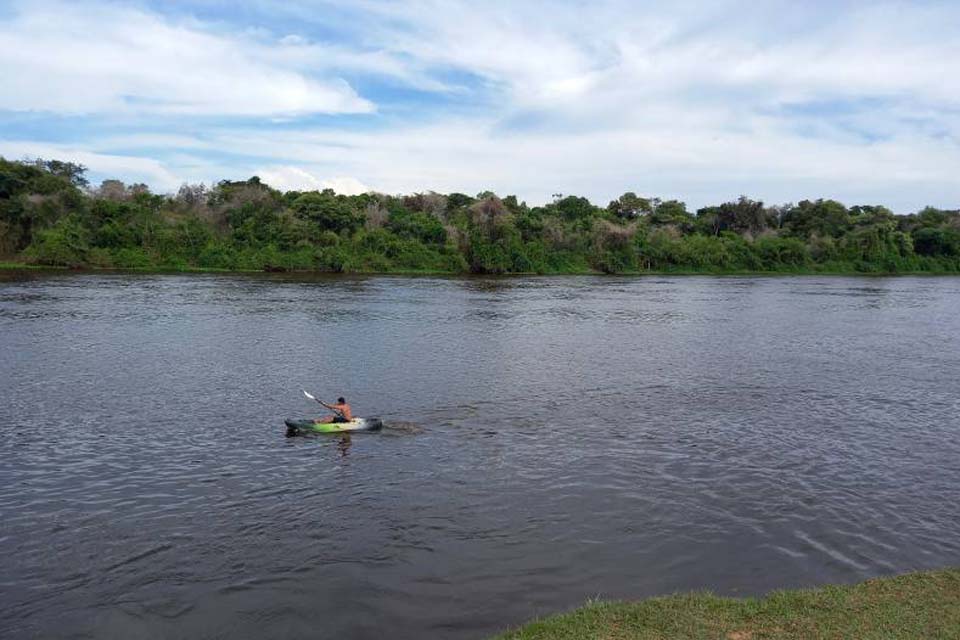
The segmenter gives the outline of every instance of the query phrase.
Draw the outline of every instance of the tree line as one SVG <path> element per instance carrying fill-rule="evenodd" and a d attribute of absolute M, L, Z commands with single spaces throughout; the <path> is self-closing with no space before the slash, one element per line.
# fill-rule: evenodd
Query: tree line
<path fill-rule="evenodd" d="M 82 268 L 155 269 L 302 270 L 337 272 L 558 273 L 717 272 L 960 272 L 960 211 L 929 207 L 909 215 L 896 215 L 882 205 L 849 206 L 828 198 L 771 207 L 747 197 L 690 212 L 684 203 L 626 193 L 602 208 L 579 196 L 556 194 L 549 204 L 531 207 L 513 196 L 423 193 L 408 195 L 363 194 L 350 196 L 324 191 L 278 191 L 255 177 L 245 181 L 222 181 L 212 186 L 184 184 L 175 195 L 154 194 L 144 185 L 107 180 L 94 187 L 87 182 L 83 165 L 55 160 L 0 160 L 0 258 L 28 263 Z"/>

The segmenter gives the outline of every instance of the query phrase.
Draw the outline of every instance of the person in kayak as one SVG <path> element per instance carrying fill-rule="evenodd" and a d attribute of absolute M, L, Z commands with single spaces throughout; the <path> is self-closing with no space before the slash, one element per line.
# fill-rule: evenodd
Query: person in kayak
<path fill-rule="evenodd" d="M 332 415 L 317 419 L 313 422 L 317 424 L 332 423 L 344 423 L 349 422 L 353 419 L 351 407 L 343 397 L 338 397 L 336 404 L 331 405 L 318 400 L 318 402 L 334 412 Z"/>

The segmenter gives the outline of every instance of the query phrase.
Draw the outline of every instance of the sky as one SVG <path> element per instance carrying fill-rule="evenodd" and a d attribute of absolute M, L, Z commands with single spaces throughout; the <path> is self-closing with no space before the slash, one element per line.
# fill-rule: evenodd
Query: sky
<path fill-rule="evenodd" d="M 148 184 L 155 192 L 175 192 L 181 184 L 245 179 L 253 175 L 282 190 L 332 188 L 341 193 L 496 192 L 540 205 L 558 194 L 586 196 L 601 206 L 625 192 L 686 201 L 691 209 L 748 195 L 774 205 L 822 196 L 853 204 L 884 204 L 903 214 L 925 207 L 960 208 L 960 2 L 777 1 L 476 1 L 194 0 L 90 1 L 0 0 L 0 155 L 9 159 L 40 157 L 81 162 L 94 183 L 107 177 Z"/>

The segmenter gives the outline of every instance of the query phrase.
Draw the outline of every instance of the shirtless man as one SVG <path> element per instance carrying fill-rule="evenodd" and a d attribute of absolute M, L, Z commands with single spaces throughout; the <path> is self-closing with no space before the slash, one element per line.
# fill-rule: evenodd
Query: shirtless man
<path fill-rule="evenodd" d="M 350 406 L 343 397 L 338 397 L 336 404 L 331 405 L 318 400 L 318 402 L 334 412 L 334 414 L 321 418 L 315 420 L 314 422 L 318 424 L 329 423 L 339 423 L 350 422 L 352 419 L 352 411 Z"/>

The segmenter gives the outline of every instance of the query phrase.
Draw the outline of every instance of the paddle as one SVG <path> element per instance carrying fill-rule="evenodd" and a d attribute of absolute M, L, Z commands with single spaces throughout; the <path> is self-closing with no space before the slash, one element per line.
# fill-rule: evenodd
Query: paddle
<path fill-rule="evenodd" d="M 315 401 L 319 403 L 323 406 L 333 411 L 338 416 L 343 420 L 346 420 L 346 417 L 343 412 L 329 405 L 318 399 L 314 396 L 305 390 L 302 390 L 304 395 L 309 399 Z"/>

